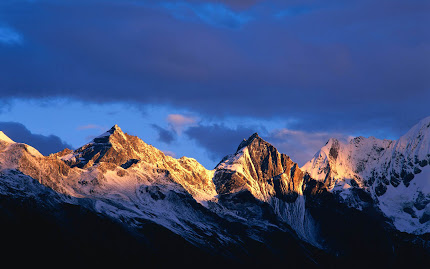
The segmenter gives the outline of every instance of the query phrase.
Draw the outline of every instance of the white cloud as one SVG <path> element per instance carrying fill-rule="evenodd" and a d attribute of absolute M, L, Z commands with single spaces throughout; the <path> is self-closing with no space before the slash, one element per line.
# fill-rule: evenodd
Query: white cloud
<path fill-rule="evenodd" d="M 187 116 L 180 114 L 169 114 L 167 117 L 167 121 L 169 125 L 177 134 L 181 134 L 183 130 L 187 127 L 196 126 L 197 124 L 197 118 L 191 116 Z"/>
<path fill-rule="evenodd" d="M 336 138 L 345 141 L 349 141 L 351 137 L 347 135 L 339 133 L 317 132 L 308 132 L 297 130 L 292 130 L 285 128 L 279 129 L 272 130 L 266 138 L 268 142 L 272 143 L 279 151 L 288 155 L 296 162 L 301 166 L 311 159 L 318 150 L 321 149 L 330 138 Z"/>
<path fill-rule="evenodd" d="M 85 130 L 94 129 L 101 130 L 108 129 L 104 127 L 99 125 L 93 124 L 88 124 L 86 125 L 79 126 L 75 129 L 80 130 Z"/>
<path fill-rule="evenodd" d="M 168 156 L 170 156 L 174 158 L 176 158 L 176 156 L 177 156 L 175 152 L 167 150 L 166 150 L 162 152 L 164 153 L 164 154 Z"/>

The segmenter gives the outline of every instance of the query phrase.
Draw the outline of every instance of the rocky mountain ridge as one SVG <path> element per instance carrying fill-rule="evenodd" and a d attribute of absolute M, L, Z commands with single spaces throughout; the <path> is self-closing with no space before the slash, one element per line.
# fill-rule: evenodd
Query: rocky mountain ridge
<path fill-rule="evenodd" d="M 331 157 L 312 159 L 312 170 L 308 164 L 302 169 L 286 155 L 278 152 L 276 148 L 255 134 L 241 142 L 236 152 L 227 156 L 212 170 L 207 170 L 194 159 L 183 157 L 176 160 L 138 138 L 125 133 L 116 125 L 105 133 L 95 138 L 89 143 L 75 150 L 65 150 L 45 157 L 29 145 L 14 142 L 0 131 L 0 195 L 4 202 L 0 207 L 8 212 L 25 201 L 32 208 L 39 208 L 43 215 L 52 216 L 54 222 L 66 223 L 59 213 L 65 208 L 84 210 L 86 218 L 107 220 L 119 226 L 125 237 L 142 240 L 138 245 L 146 249 L 158 243 L 150 236 L 155 226 L 161 238 L 168 238 L 191 249 L 196 259 L 200 257 L 217 260 L 224 264 L 274 264 L 287 260 L 298 266 L 316 268 L 326 267 L 330 264 L 341 267 L 352 259 L 358 249 L 366 254 L 363 263 L 378 257 L 384 257 L 385 263 L 402 263 L 402 257 L 412 249 L 420 261 L 429 254 L 430 247 L 425 226 L 418 235 L 403 235 L 393 219 L 387 218 L 379 200 L 375 200 L 375 187 L 356 170 L 350 172 L 351 178 L 336 178 L 340 169 L 335 170 L 332 160 L 339 160 L 343 157 L 342 145 L 332 139 L 318 155 Z M 424 136 L 421 142 L 406 143 L 405 147 L 420 154 L 428 136 Z M 336 193 L 338 182 L 354 185 L 353 188 L 342 188 L 353 194 L 348 196 L 345 191 Z M 375 143 L 388 147 L 394 142 L 384 141 Z M 376 153 L 367 158 L 375 158 L 383 151 L 376 149 Z M 380 238 L 380 244 L 369 244 L 376 238 Z M 161 252 L 152 253 L 149 257 L 157 257 Z M 419 157 L 415 164 L 425 164 Z M 79 230 L 76 236 L 80 238 L 83 233 Z M 423 202 L 421 211 L 428 205 Z M 181 262 L 188 264 L 181 256 Z"/>
<path fill-rule="evenodd" d="M 323 182 L 328 189 L 339 194 L 346 204 L 360 209 L 361 207 L 355 196 L 349 189 L 354 188 L 359 188 L 366 191 L 387 217 L 391 218 L 394 224 L 398 230 L 410 233 L 422 234 L 430 232 L 430 116 L 421 121 L 397 141 L 389 140 L 382 140 L 372 137 L 367 138 L 359 137 L 352 139 L 348 144 L 335 139 L 330 139 L 324 147 L 316 153 L 313 159 L 304 165 L 302 169 L 308 172 L 311 177 Z"/>

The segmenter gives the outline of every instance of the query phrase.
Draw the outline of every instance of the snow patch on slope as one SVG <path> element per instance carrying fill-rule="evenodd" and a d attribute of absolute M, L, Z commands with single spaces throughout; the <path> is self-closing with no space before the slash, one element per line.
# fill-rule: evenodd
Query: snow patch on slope
<path fill-rule="evenodd" d="M 229 155 L 225 157 L 226 160 L 217 165 L 217 169 L 223 169 L 228 170 L 235 171 L 238 173 L 244 174 L 243 164 L 243 159 L 245 155 L 249 155 L 248 148 L 244 147 L 234 154 Z"/>
<path fill-rule="evenodd" d="M 370 194 L 387 217 L 391 218 L 396 228 L 401 231 L 420 234 L 430 232 L 430 213 L 424 207 L 430 205 L 430 177 L 429 173 L 430 153 L 430 117 L 427 117 L 414 126 L 404 135 L 396 141 L 359 137 L 352 139 L 348 144 L 331 138 L 324 147 L 316 153 L 313 159 L 301 168 L 306 171 L 314 178 L 325 183 L 329 190 L 340 195 L 348 205 L 360 209 L 360 204 L 355 203 L 353 199 L 348 199 L 354 195 L 350 190 L 350 187 L 361 188 Z M 418 204 L 418 208 L 414 205 Z"/>
<path fill-rule="evenodd" d="M 4 133 L 3 131 L 0 131 L 0 140 L 8 143 L 13 143 L 15 142 L 11 139 L 5 134 Z"/>
<path fill-rule="evenodd" d="M 379 202 L 379 207 L 388 218 L 392 219 L 393 223 L 398 230 L 410 233 L 419 234 L 425 233 L 430 231 L 430 221 L 424 222 L 425 218 L 430 218 L 430 202 L 423 208 L 418 205 L 421 199 L 430 199 L 430 166 L 426 166 L 418 176 L 417 174 L 409 187 L 407 187 L 401 183 L 398 187 L 394 187 L 391 185 L 387 186 L 387 190 L 386 193 L 378 198 Z"/>
<path fill-rule="evenodd" d="M 299 195 L 295 202 L 291 203 L 285 202 L 275 197 L 271 198 L 270 201 L 271 206 L 273 207 L 275 212 L 280 218 L 291 226 L 296 232 L 301 239 L 308 242 L 317 247 L 323 248 L 319 242 L 317 226 L 311 215 L 307 211 L 305 205 L 306 199 L 303 195 Z"/>

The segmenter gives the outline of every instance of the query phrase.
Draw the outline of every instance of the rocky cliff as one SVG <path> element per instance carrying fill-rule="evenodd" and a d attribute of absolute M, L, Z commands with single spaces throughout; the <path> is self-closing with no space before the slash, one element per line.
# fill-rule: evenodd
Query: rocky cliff
<path fill-rule="evenodd" d="M 196 260 L 210 260 L 213 264 L 228 265 L 273 265 L 287 262 L 293 266 L 316 268 L 349 265 L 358 251 L 363 255 L 357 265 L 363 266 L 371 261 L 376 265 L 402 264 L 412 257 L 418 262 L 424 261 L 429 253 L 428 229 L 424 225 L 419 235 L 409 234 L 403 235 L 397 228 L 396 219 L 390 219 L 382 207 L 384 194 L 378 195 L 376 186 L 382 181 L 380 173 L 374 181 L 366 176 L 376 173 L 369 164 L 384 161 L 379 172 L 396 170 L 382 158 L 392 148 L 391 155 L 397 161 L 401 147 L 404 161 L 398 161 L 402 168 L 411 161 L 414 167 L 404 168 L 406 174 L 418 167 L 425 167 L 428 126 L 423 124 L 408 137 L 420 137 L 419 142 L 376 141 L 369 144 L 359 137 L 348 147 L 357 149 L 359 157 L 344 149 L 346 145 L 332 139 L 303 170 L 285 154 L 279 153 L 276 148 L 255 134 L 241 142 L 236 152 L 227 156 L 212 170 L 207 170 L 194 159 L 183 157 L 176 160 L 136 137 L 126 134 L 116 125 L 89 143 L 75 150 L 66 149 L 50 156 L 44 156 L 30 146 L 15 142 L 0 132 L 0 211 L 4 219 L 3 223 L 16 234 L 22 233 L 29 215 L 34 216 L 34 235 L 39 230 L 64 250 L 73 253 L 79 248 L 74 242 L 75 238 L 98 248 L 97 254 L 107 258 L 103 253 L 121 250 L 123 257 L 138 261 L 140 256 L 135 254 L 135 248 L 145 250 L 144 259 L 156 263 L 163 257 L 164 250 L 177 260 L 176 264 L 193 265 L 185 257 L 189 256 Z M 422 190 L 416 192 L 415 209 L 401 211 L 409 215 L 416 214 L 417 221 L 425 224 L 426 196 Z M 122 246 L 104 247 L 101 231 L 113 233 L 105 238 Z M 93 232 L 89 233 L 85 225 L 68 225 L 80 221 L 87 221 Z M 405 186 L 413 187 L 414 180 L 401 182 Z M 60 236 L 60 243 L 55 238 L 70 231 L 72 236 Z M 32 231 L 19 239 L 33 238 Z M 370 154 L 361 154 L 369 148 L 373 149 Z M 180 247 L 190 252 L 176 252 Z M 354 200 L 357 206 L 344 202 Z M 344 160 L 357 160 L 350 164 Z M 385 193 L 391 192 L 388 186 Z"/>

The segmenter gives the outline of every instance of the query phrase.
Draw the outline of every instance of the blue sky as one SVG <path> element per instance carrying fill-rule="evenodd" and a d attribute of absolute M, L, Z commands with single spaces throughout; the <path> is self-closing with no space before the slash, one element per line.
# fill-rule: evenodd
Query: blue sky
<path fill-rule="evenodd" d="M 271 121 L 242 117 L 237 118 L 233 117 L 219 119 L 204 118 L 193 112 L 168 106 L 156 105 L 150 105 L 140 106 L 121 102 L 117 103 L 97 104 L 61 98 L 39 100 L 11 99 L 3 105 L 3 111 L 0 115 L 0 128 L 3 127 L 10 131 L 3 123 L 12 121 L 24 125 L 31 133 L 47 136 L 54 135 L 59 137 L 67 147 L 77 148 L 89 142 L 95 137 L 109 129 L 116 123 L 127 133 L 138 136 L 146 142 L 178 158 L 182 156 L 194 157 L 210 169 L 219 161 L 220 156 L 234 152 L 241 141 L 256 132 L 268 134 L 268 130 L 272 130 L 287 123 L 282 119 L 272 119 Z M 238 133 L 232 140 L 220 133 L 215 132 L 208 136 L 209 140 L 216 136 L 220 138 L 211 150 L 218 151 L 214 154 L 207 150 L 195 139 L 186 133 L 191 128 L 207 128 L 211 126 L 219 126 L 221 133 L 230 130 Z M 163 130 L 170 138 L 163 138 L 160 134 Z M 57 145 L 59 151 L 62 145 Z"/>
<path fill-rule="evenodd" d="M 430 36 L 428 32 L 430 4 L 422 0 L 400 1 L 262 1 L 254 0 L 120 1 L 80 0 L 74 1 L 46 0 L 30 1 L 9 0 L 0 2 L 0 127 L 29 143 L 41 143 L 44 152 L 55 151 L 65 146 L 78 147 L 117 123 L 126 132 L 141 137 L 144 141 L 178 157 L 183 155 L 195 158 L 210 169 L 226 154 L 233 153 L 241 140 L 256 132 L 302 165 L 332 136 L 345 139 L 360 135 L 396 139 L 422 118 L 430 115 Z M 46 147 L 50 138 L 55 146 Z"/>

